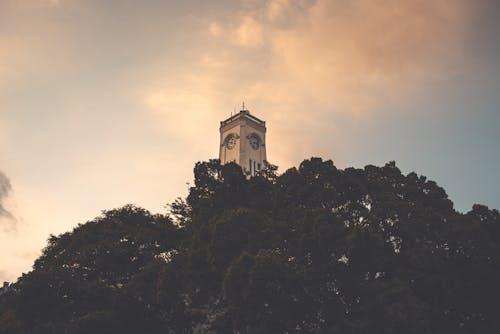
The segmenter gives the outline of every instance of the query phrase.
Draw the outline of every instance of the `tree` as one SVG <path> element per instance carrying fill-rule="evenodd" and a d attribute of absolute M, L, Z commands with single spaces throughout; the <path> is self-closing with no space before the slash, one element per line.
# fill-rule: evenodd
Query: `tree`
<path fill-rule="evenodd" d="M 417 173 L 402 174 L 393 161 L 379 167 L 337 169 L 332 161 L 312 158 L 278 176 L 273 167 L 248 179 L 237 164 L 220 165 L 218 160 L 197 163 L 194 169 L 194 183 L 186 199 L 178 199 L 170 205 L 168 215 L 155 215 L 133 206 L 107 211 L 103 215 L 60 236 L 52 236 L 32 271 L 19 279 L 10 291 L 0 296 L 0 333 L 85 333 L 89 332 L 208 333 L 379 333 L 383 334 L 408 333 L 498 333 L 500 329 L 500 213 L 478 204 L 465 214 L 455 211 L 443 188 Z"/>
<path fill-rule="evenodd" d="M 21 277 L 15 285 L 13 291 L 0 306 L 8 310 L 9 319 L 5 319 L 3 312 L 0 318 L 1 329 L 9 333 L 24 333 L 28 332 L 43 333 L 80 333 L 92 331 L 130 333 L 150 329 L 168 327 L 159 316 L 151 311 L 154 306 L 146 299 L 144 290 L 138 295 L 135 290 L 130 290 L 129 285 L 145 272 L 151 263 L 160 261 L 165 254 L 176 249 L 182 237 L 182 231 L 175 227 L 169 219 L 160 215 L 152 215 L 143 209 L 128 205 L 122 208 L 103 212 L 102 216 L 57 237 L 51 236 L 40 258 L 35 262 L 33 271 Z M 149 285 L 148 289 L 155 289 Z"/>

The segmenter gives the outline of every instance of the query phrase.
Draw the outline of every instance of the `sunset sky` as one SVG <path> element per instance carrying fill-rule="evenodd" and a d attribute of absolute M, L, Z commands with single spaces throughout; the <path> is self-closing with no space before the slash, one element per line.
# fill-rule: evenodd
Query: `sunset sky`
<path fill-rule="evenodd" d="M 90 0 L 0 0 L 0 280 L 12 280 L 29 269 L 51 234 L 59 234 L 99 215 L 101 211 L 132 203 L 163 214 L 167 203 L 186 194 L 195 162 L 218 157 L 218 123 L 240 108 L 242 100 L 253 114 L 267 122 L 267 157 L 283 171 L 314 155 L 333 160 L 339 168 L 382 165 L 393 159 L 404 173 L 415 171 L 443 185 L 458 211 L 468 211 L 475 202 L 500 209 L 500 2 L 495 0 L 468 1 L 454 0 L 222 0 L 218 1 Z"/>

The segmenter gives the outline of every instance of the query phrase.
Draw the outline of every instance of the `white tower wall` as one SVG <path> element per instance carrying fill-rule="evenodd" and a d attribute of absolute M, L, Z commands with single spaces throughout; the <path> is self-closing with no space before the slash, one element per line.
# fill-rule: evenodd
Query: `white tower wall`
<path fill-rule="evenodd" d="M 260 170 L 264 168 L 267 163 L 266 150 L 266 140 L 265 136 L 266 132 L 265 122 L 250 114 L 249 110 L 241 110 L 239 113 L 221 122 L 220 131 L 220 152 L 219 157 L 222 165 L 231 162 L 235 162 L 240 165 L 245 173 L 249 176 L 253 176 Z"/>

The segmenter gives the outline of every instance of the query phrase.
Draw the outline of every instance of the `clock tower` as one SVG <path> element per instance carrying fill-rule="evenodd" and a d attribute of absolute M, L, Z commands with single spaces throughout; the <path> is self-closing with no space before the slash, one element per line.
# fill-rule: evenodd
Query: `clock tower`
<path fill-rule="evenodd" d="M 242 110 L 238 113 L 221 122 L 220 127 L 220 151 L 219 158 L 222 165 L 230 162 L 234 162 L 240 165 L 245 174 L 249 176 L 253 176 L 267 165 L 266 154 L 266 144 L 265 139 L 266 129 L 265 122 L 250 114 L 243 104 Z"/>

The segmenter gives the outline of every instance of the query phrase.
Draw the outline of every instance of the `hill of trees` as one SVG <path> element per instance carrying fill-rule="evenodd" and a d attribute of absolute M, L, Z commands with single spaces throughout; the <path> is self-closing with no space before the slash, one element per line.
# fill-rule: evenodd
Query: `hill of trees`
<path fill-rule="evenodd" d="M 50 237 L 48 244 L 30 272 L 24 275 L 0 296 L 0 333 L 342 333 L 397 333 L 414 334 L 500 333 L 500 216 L 498 211 L 477 204 L 466 214 L 455 211 L 444 190 L 434 182 L 413 173 L 404 176 L 393 162 L 381 167 L 337 169 L 331 161 L 312 158 L 278 176 L 272 167 L 256 177 L 246 180 L 239 166 L 232 164 L 221 166 L 217 160 L 198 163 L 194 169 L 195 180 L 186 199 L 179 199 L 170 205 L 168 215 L 155 215 L 133 205 L 111 210 L 65 234 Z"/>

